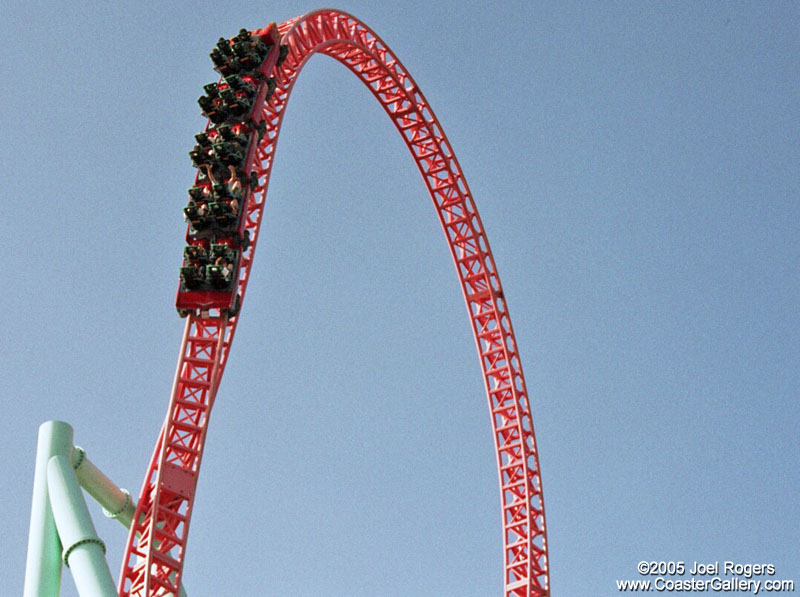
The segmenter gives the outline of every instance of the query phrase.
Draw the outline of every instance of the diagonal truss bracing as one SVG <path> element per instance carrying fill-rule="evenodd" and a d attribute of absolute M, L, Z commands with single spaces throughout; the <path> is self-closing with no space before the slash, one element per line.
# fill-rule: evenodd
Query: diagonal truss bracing
<path fill-rule="evenodd" d="M 494 434 L 499 475 L 504 549 L 504 594 L 508 597 L 549 596 L 546 535 L 539 465 L 527 392 L 516 344 L 497 270 L 478 212 L 453 150 L 422 93 L 395 55 L 372 30 L 352 16 L 335 10 L 321 10 L 281 23 L 279 31 L 290 52 L 274 74 L 278 85 L 271 97 L 258 111 L 267 128 L 247 172 L 255 172 L 260 182 L 246 205 L 246 226 L 253 242 L 243 253 L 238 288 L 242 300 L 248 284 L 283 114 L 296 79 L 306 61 L 317 52 L 328 55 L 343 63 L 365 84 L 386 111 L 406 143 L 432 199 L 452 255 L 463 292 L 480 359 Z M 229 352 L 239 317 L 216 312 L 188 317 L 168 412 L 148 468 L 122 566 L 119 595 L 140 597 L 178 594 L 195 491 L 210 413 Z"/>

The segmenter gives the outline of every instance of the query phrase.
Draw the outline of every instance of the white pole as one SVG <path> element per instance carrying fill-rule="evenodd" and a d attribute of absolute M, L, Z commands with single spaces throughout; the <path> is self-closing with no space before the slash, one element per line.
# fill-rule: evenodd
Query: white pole
<path fill-rule="evenodd" d="M 70 568 L 80 597 L 117 597 L 116 588 L 105 558 L 105 546 L 96 533 L 79 485 L 71 463 L 71 458 L 66 455 L 57 455 L 50 458 L 47 470 L 47 484 L 54 519 L 64 547 L 63 559 L 66 566 Z"/>
<path fill-rule="evenodd" d="M 61 546 L 48 497 L 47 486 L 47 467 L 49 459 L 56 454 L 69 455 L 72 448 L 73 430 L 69 424 L 59 421 L 49 421 L 42 424 L 39 429 L 34 479 L 24 590 L 23 597 L 58 597 L 60 591 L 61 571 Z"/>
<path fill-rule="evenodd" d="M 75 446 L 72 453 L 72 463 L 80 486 L 90 494 L 102 507 L 106 516 L 116 519 L 126 528 L 130 528 L 136 507 L 128 491 L 120 488 L 114 483 L 86 457 L 85 452 L 81 447 Z"/>
<path fill-rule="evenodd" d="M 73 430 L 69 424 L 59 421 L 50 421 L 40 425 L 37 449 L 25 580 L 23 597 L 58 597 L 61 584 L 62 542 L 67 546 L 62 558 L 71 569 L 81 597 L 116 597 L 116 590 L 104 556 L 106 547 L 96 534 L 78 483 L 102 506 L 106 515 L 115 518 L 127 528 L 131 525 L 136 506 L 127 491 L 119 488 L 88 460 L 82 448 L 72 446 Z M 52 479 L 48 483 L 48 463 L 55 456 L 63 456 L 62 462 L 53 462 Z M 182 583 L 179 597 L 187 597 Z"/>

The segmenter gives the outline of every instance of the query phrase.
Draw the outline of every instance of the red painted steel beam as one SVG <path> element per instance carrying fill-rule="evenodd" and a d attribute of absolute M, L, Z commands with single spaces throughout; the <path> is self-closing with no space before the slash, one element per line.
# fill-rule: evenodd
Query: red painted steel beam
<path fill-rule="evenodd" d="M 249 279 L 285 106 L 302 67 L 312 55 L 322 52 L 340 61 L 365 83 L 389 116 L 406 143 L 432 199 L 456 267 L 480 359 L 494 434 L 499 475 L 504 551 L 504 595 L 511 597 L 550 595 L 544 509 L 539 465 L 527 392 L 513 330 L 492 253 L 469 188 L 449 142 L 426 99 L 396 56 L 372 30 L 351 15 L 335 10 L 319 10 L 284 22 L 277 28 L 289 50 L 286 60 L 274 73 L 278 85 L 270 99 L 255 109 L 267 130 L 246 170 L 257 173 L 260 182 L 245 206 L 245 225 L 253 241 L 243 253 L 237 288 L 243 300 Z M 194 497 L 210 413 L 239 319 L 213 309 L 207 316 L 193 314 L 188 318 L 167 416 L 146 475 L 124 557 L 119 588 L 119 596 L 149 597 L 178 594 Z"/>

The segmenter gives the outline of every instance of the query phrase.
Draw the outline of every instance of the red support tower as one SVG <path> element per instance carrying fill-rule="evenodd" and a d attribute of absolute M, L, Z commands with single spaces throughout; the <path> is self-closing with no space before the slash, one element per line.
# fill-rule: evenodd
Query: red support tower
<path fill-rule="evenodd" d="M 282 23 L 277 29 L 288 53 L 280 66 L 270 67 L 276 82 L 274 92 L 253 108 L 254 121 L 265 123 L 265 133 L 248 158 L 246 170 L 258 176 L 244 208 L 242 229 L 249 234 L 250 244 L 242 249 L 234 291 L 243 300 L 249 278 L 284 110 L 299 72 L 312 54 L 323 53 L 340 61 L 364 82 L 386 111 L 405 141 L 429 191 L 453 257 L 480 358 L 495 439 L 500 486 L 504 551 L 503 584 L 506 597 L 549 596 L 546 535 L 539 465 L 527 392 L 513 331 L 495 263 L 475 204 L 452 148 L 426 99 L 398 59 L 376 34 L 353 16 L 334 10 L 318 10 Z M 118 595 L 140 597 L 178 594 L 198 474 L 211 410 L 238 322 L 238 309 L 213 308 L 205 312 L 192 311 L 187 321 L 166 421 L 160 433 L 142 489 L 122 566 Z M 272 27 L 252 33 L 262 36 Z"/>

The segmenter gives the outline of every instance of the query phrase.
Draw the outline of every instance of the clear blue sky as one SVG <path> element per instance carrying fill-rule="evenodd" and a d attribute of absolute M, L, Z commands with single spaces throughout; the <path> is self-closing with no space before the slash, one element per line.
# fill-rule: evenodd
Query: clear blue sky
<path fill-rule="evenodd" d="M 530 390 L 546 500 L 554 596 L 615 595 L 615 578 L 635 578 L 638 560 L 773 562 L 779 578 L 800 579 L 798 348 L 800 344 L 800 173 L 800 20 L 797 3 L 627 2 L 391 3 L 360 2 L 338 5 L 373 27 L 404 62 L 438 114 L 470 183 L 498 264 Z M 497 477 L 488 409 L 462 298 L 433 208 L 403 143 L 369 92 L 344 67 L 321 55 L 308 63 L 289 102 L 252 279 L 233 351 L 211 421 L 184 572 L 189 595 L 500 595 L 501 537 Z M 2 592 L 21 593 L 37 426 L 54 417 L 72 423 L 91 460 L 137 496 L 166 407 L 183 325 L 172 307 L 185 229 L 181 211 L 194 173 L 187 153 L 203 123 L 196 101 L 203 84 L 215 79 L 207 55 L 216 39 L 318 8 L 310 3 L 139 2 L 122 5 L 5 1 L 0 9 L 0 113 L 4 247 L 0 303 L 0 394 L 4 415 L 0 424 Z M 116 578 L 126 534 L 91 505 Z M 67 570 L 63 595 L 76 594 Z"/>

